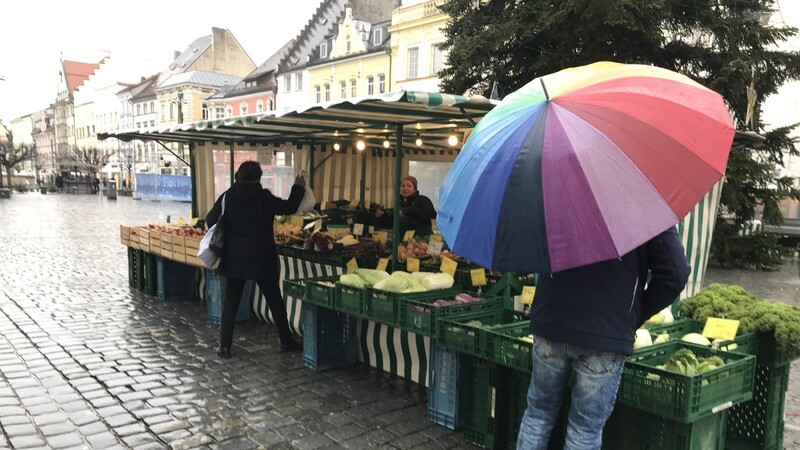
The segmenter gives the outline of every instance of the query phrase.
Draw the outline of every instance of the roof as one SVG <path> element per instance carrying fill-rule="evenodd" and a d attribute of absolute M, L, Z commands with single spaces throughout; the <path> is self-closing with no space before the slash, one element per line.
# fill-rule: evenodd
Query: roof
<path fill-rule="evenodd" d="M 184 84 L 189 84 L 216 87 L 219 87 L 227 85 L 234 86 L 240 82 L 242 78 L 235 76 L 213 72 L 195 70 L 188 72 L 176 74 L 171 76 L 157 87 L 162 88 Z"/>
<path fill-rule="evenodd" d="M 199 38 L 192 42 L 168 67 L 168 69 L 162 72 L 158 79 L 162 81 L 168 79 L 172 75 L 185 72 L 187 68 L 191 67 L 202 54 L 212 46 L 212 35 L 208 35 Z"/>
<path fill-rule="evenodd" d="M 454 134 L 463 142 L 463 134 L 498 103 L 481 96 L 467 97 L 449 94 L 416 92 L 397 92 L 308 106 L 303 108 L 255 114 L 183 124 L 170 127 L 159 127 L 126 132 L 98 133 L 98 139 L 117 138 L 124 141 L 136 140 L 178 142 L 231 142 L 277 144 L 288 142 L 305 143 L 316 143 L 351 142 L 362 138 L 369 146 L 380 147 L 385 140 L 396 142 L 398 126 L 403 126 L 403 136 L 406 142 L 412 142 L 418 137 L 424 141 L 424 148 L 449 149 L 448 137 Z"/>
<path fill-rule="evenodd" d="M 294 44 L 294 40 L 290 40 L 268 59 L 244 78 L 243 81 L 247 81 L 256 79 L 262 75 L 267 74 L 275 70 L 277 66 L 289 52 L 291 48 Z"/>
<path fill-rule="evenodd" d="M 93 72 L 99 68 L 99 63 L 89 63 L 67 60 L 62 60 L 64 75 L 67 85 L 68 91 L 73 92 L 85 82 Z"/>

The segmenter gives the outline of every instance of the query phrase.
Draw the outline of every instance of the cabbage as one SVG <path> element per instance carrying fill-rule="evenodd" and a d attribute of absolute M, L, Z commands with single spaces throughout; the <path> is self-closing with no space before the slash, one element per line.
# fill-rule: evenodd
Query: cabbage
<path fill-rule="evenodd" d="M 648 330 L 642 329 L 637 329 L 636 334 L 634 345 L 634 350 L 638 349 L 652 345 L 652 338 Z"/>
<path fill-rule="evenodd" d="M 681 338 L 682 341 L 688 342 L 700 345 L 708 346 L 712 345 L 708 338 L 698 333 L 688 333 Z"/>
<path fill-rule="evenodd" d="M 428 290 L 447 289 L 453 286 L 454 282 L 454 278 L 450 274 L 444 273 L 435 273 L 423 279 L 422 281 L 425 286 Z"/>
<path fill-rule="evenodd" d="M 353 274 L 342 274 L 339 279 L 339 283 L 349 286 L 362 289 L 367 286 L 363 279 L 357 275 Z"/>
<path fill-rule="evenodd" d="M 653 344 L 658 344 L 666 342 L 669 340 L 669 334 L 665 332 L 662 332 L 664 333 L 659 334 L 653 342 Z"/>
<path fill-rule="evenodd" d="M 411 275 L 412 276 L 416 277 L 422 280 L 426 279 L 433 275 L 433 273 L 431 272 L 412 272 Z"/>
<path fill-rule="evenodd" d="M 401 271 L 394 271 L 389 277 L 382 280 L 375 284 L 372 288 L 397 293 L 420 292 L 428 290 L 427 289 L 418 277 L 413 276 L 407 272 Z"/>
<path fill-rule="evenodd" d="M 367 286 L 371 287 L 380 281 L 389 277 L 390 275 L 386 272 L 381 270 L 369 269 L 363 269 L 359 268 L 354 271 L 354 274 L 361 278 Z"/>
<path fill-rule="evenodd" d="M 645 322 L 645 326 L 664 324 L 673 322 L 674 320 L 671 310 L 671 306 L 668 307 L 654 315 Z"/>

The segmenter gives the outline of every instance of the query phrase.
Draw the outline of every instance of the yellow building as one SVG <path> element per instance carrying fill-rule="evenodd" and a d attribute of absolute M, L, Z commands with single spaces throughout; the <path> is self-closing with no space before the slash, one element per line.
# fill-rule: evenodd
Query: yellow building
<path fill-rule="evenodd" d="M 388 40 L 387 28 L 389 21 L 374 23 L 359 20 L 353 17 L 352 9 L 348 7 L 336 35 L 326 37 L 319 45 L 314 59 L 306 67 L 309 76 L 308 103 L 316 103 L 339 100 L 377 94 L 389 91 L 390 57 L 385 46 Z"/>
<path fill-rule="evenodd" d="M 393 11 L 389 32 L 391 36 L 391 50 L 393 71 L 388 88 L 393 91 L 415 91 L 438 92 L 440 80 L 437 74 L 446 66 L 447 54 L 440 47 L 446 40 L 443 31 L 449 17 L 437 8 L 444 0 L 431 0 L 427 1 L 404 1 L 402 6 Z"/>

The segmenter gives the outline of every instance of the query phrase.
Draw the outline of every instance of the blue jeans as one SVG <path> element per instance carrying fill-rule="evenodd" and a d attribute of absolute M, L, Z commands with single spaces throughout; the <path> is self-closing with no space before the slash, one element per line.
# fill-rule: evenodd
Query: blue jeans
<path fill-rule="evenodd" d="M 572 372 L 575 372 L 575 383 L 571 389 L 571 401 L 569 411 L 565 450 L 600 450 L 602 442 L 602 430 L 614 407 L 624 361 L 624 355 L 598 351 L 534 336 L 532 355 L 533 369 L 528 395 L 528 405 L 521 422 L 517 445 L 517 450 L 546 450 L 553 429 L 557 421 Z"/>

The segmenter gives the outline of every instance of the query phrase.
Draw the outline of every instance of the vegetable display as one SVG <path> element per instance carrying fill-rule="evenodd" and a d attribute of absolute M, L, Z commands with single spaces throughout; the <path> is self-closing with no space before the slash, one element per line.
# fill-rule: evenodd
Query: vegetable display
<path fill-rule="evenodd" d="M 756 297 L 747 293 L 741 286 L 717 284 L 710 285 L 694 296 L 679 302 L 679 310 L 681 315 L 704 321 L 710 317 L 735 319 L 740 321 L 738 333 L 742 334 L 754 332 L 759 332 L 772 334 L 776 340 L 778 352 L 784 357 L 794 359 L 800 356 L 800 309 L 780 303 L 761 301 Z"/>
<path fill-rule="evenodd" d="M 725 365 L 725 361 L 720 356 L 713 356 L 706 358 L 696 356 L 690 349 L 681 348 L 671 355 L 664 364 L 656 367 L 661 369 L 684 375 L 691 376 L 710 371 Z"/>

